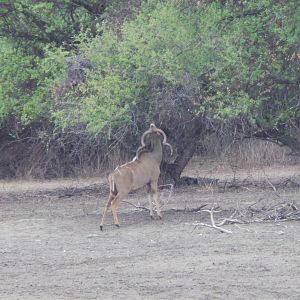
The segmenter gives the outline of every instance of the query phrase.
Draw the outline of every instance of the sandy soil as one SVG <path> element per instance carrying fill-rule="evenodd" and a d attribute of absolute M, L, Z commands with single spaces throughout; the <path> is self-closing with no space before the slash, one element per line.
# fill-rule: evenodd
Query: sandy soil
<path fill-rule="evenodd" d="M 191 212 L 187 208 L 194 208 L 203 204 L 212 205 L 217 202 L 222 210 L 215 219 L 230 215 L 237 206 L 243 208 L 257 202 L 260 207 L 288 202 L 293 202 L 296 206 L 300 207 L 300 190 L 295 188 L 274 191 L 271 187 L 264 189 L 240 189 L 221 192 L 217 189 L 191 188 L 182 188 L 175 191 L 169 199 L 167 190 L 162 196 L 164 220 L 151 220 L 146 211 L 140 211 L 125 203 L 120 204 L 120 212 L 121 229 L 111 226 L 112 219 L 110 214 L 103 232 L 99 232 L 99 219 L 107 194 L 107 188 L 102 185 L 95 185 L 96 180 L 79 181 L 47 182 L 0 182 L 0 299 L 263 299 L 300 299 L 300 221 L 259 223 L 223 226 L 233 234 L 226 234 L 210 228 L 191 226 L 194 221 L 210 223 L 209 216 L 206 212 Z M 142 191 L 127 198 L 134 204 L 147 205 L 145 195 Z"/>

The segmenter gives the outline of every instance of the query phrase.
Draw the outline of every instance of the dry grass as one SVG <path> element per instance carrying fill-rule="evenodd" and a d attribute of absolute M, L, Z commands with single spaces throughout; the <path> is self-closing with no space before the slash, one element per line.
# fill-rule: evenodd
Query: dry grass
<path fill-rule="evenodd" d="M 252 139 L 245 140 L 232 143 L 224 141 L 221 142 L 215 138 L 205 141 L 206 149 L 213 149 L 207 156 L 194 156 L 185 169 L 183 173 L 184 176 L 198 177 L 217 178 L 223 180 L 230 180 L 234 178 L 241 180 L 247 179 L 257 181 L 265 181 L 267 178 L 275 180 L 282 178 L 290 178 L 299 177 L 300 165 L 300 161 L 299 157 L 291 156 L 289 149 L 267 141 Z"/>
<path fill-rule="evenodd" d="M 300 162 L 299 158 L 291 155 L 291 151 L 289 148 L 280 146 L 279 145 L 269 141 L 254 139 L 247 139 L 239 141 L 233 141 L 225 137 L 220 140 L 220 138 L 215 136 L 210 136 L 203 141 L 204 147 L 206 149 L 209 158 L 213 158 L 220 163 L 227 164 L 236 167 L 243 168 L 263 166 L 268 166 L 276 164 L 283 165 Z"/>
<path fill-rule="evenodd" d="M 205 156 L 203 154 L 193 157 L 185 170 L 183 175 L 214 178 L 224 177 L 243 176 L 265 177 L 265 173 L 271 173 L 267 176 L 272 176 L 273 167 L 279 167 L 280 171 L 290 176 L 300 171 L 298 166 L 296 165 L 300 163 L 300 158 L 290 155 L 290 150 L 286 147 L 281 147 L 271 142 L 254 139 L 250 139 L 232 142 L 228 137 L 220 138 L 215 136 L 211 136 L 202 141 L 203 147 L 201 153 L 206 152 Z M 125 149 L 121 150 L 117 144 L 111 146 L 106 154 L 97 154 L 96 161 L 88 159 L 81 159 L 79 165 L 68 162 L 68 169 L 73 170 L 69 175 L 80 179 L 49 180 L 46 185 L 43 181 L 34 180 L 33 178 L 57 178 L 65 176 L 62 168 L 57 174 L 55 164 L 59 165 L 58 161 L 47 166 L 53 176 L 47 177 L 43 177 L 45 166 L 41 161 L 42 154 L 37 155 L 33 150 L 32 155 L 35 159 L 33 164 L 33 158 L 27 161 L 21 159 L 21 154 L 16 155 L 15 160 L 10 160 L 9 157 L 3 156 L 0 161 L 0 177 L 4 178 L 9 177 L 15 174 L 15 178 L 18 178 L 18 188 L 24 190 L 32 188 L 29 182 L 42 189 L 47 189 L 49 185 L 54 186 L 60 185 L 69 186 L 81 184 L 83 178 L 97 178 L 102 177 L 106 178 L 108 172 L 112 170 L 117 166 L 131 159 Z M 14 182 L 6 181 L 0 181 L 0 192 L 2 188 L 13 189 Z M 10 153 L 15 153 L 15 149 L 11 149 Z M 275 173 L 279 176 L 278 169 Z"/>
<path fill-rule="evenodd" d="M 300 176 L 300 164 L 292 165 L 280 165 L 278 164 L 270 166 L 266 166 L 242 168 L 234 168 L 226 163 L 222 163 L 212 160 L 210 160 L 197 157 L 194 157 L 190 162 L 184 171 L 182 175 L 184 176 L 199 177 L 211 178 L 230 181 L 234 179 L 244 180 L 246 179 L 249 181 L 265 181 L 268 177 L 268 179 L 277 180 L 284 178 L 295 178 Z"/>
<path fill-rule="evenodd" d="M 105 184 L 107 181 L 106 177 L 94 177 L 92 178 L 81 178 L 65 179 L 43 180 L 0 180 L 0 193 L 15 192 L 39 191 L 44 191 L 58 189 L 63 189 L 82 188 L 90 186 L 96 184 L 100 185 L 101 184 Z"/>
<path fill-rule="evenodd" d="M 291 151 L 286 147 L 282 147 L 278 145 L 268 141 L 256 140 L 249 139 L 239 142 L 241 143 L 234 143 L 228 150 L 227 158 L 228 162 L 232 165 L 237 165 L 240 167 L 267 166 L 275 164 L 284 164 L 284 165 L 292 163 L 295 159 L 290 155 L 289 155 Z M 226 157 L 226 151 L 225 154 Z"/>

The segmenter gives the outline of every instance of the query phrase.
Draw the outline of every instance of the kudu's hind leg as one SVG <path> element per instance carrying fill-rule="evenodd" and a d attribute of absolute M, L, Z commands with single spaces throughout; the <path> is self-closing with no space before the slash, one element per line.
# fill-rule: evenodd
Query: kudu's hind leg
<path fill-rule="evenodd" d="M 110 194 L 109 197 L 109 198 L 104 209 L 100 225 L 100 229 L 101 231 L 103 230 L 103 226 L 106 214 L 107 214 L 107 212 L 111 205 L 113 200 L 114 200 L 116 196 L 114 194 Z"/>
<path fill-rule="evenodd" d="M 113 199 L 111 203 L 111 207 L 113 215 L 114 220 L 114 224 L 119 228 L 120 225 L 117 214 L 117 209 L 119 202 L 123 197 L 124 199 L 124 196 L 122 194 L 118 193 L 114 199 Z"/>

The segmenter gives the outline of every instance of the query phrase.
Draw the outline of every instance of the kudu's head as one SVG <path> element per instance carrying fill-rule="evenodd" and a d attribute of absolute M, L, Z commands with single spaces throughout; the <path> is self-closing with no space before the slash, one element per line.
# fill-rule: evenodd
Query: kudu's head
<path fill-rule="evenodd" d="M 171 151 L 171 155 L 173 154 L 173 150 L 172 146 L 168 143 L 167 144 L 167 139 L 166 135 L 164 131 L 158 128 L 152 123 L 147 131 L 144 132 L 141 138 L 141 146 L 137 151 L 137 158 L 139 158 L 142 153 L 147 152 L 151 152 L 157 155 L 158 156 L 162 157 L 162 145 L 165 145 L 169 147 Z"/>

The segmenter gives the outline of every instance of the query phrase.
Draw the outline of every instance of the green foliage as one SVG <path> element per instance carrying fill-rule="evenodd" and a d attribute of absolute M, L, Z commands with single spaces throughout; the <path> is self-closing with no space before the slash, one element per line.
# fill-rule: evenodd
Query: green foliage
<path fill-rule="evenodd" d="M 65 60 L 64 53 L 60 48 L 56 49 L 45 48 L 45 55 L 43 59 L 32 55 L 27 55 L 19 49 L 14 48 L 12 44 L 5 39 L 1 39 L 0 63 L 0 120 L 11 114 L 24 123 L 29 123 L 41 117 L 48 116 L 49 118 L 48 110 L 53 103 L 53 95 L 51 95 L 51 90 L 54 86 L 55 82 L 58 83 L 64 75 L 65 70 L 64 68 Z"/>
<path fill-rule="evenodd" d="M 184 84 L 188 81 L 206 97 L 198 103 L 198 111 L 210 113 L 214 118 L 229 119 L 244 113 L 251 120 L 264 118 L 267 112 L 261 113 L 260 107 L 268 98 L 268 91 L 275 86 L 272 77 L 294 79 L 290 71 L 286 69 L 285 63 L 291 48 L 297 41 L 298 35 L 291 36 L 294 23 L 290 20 L 294 10 L 290 2 L 285 5 L 267 0 L 258 2 L 254 1 L 244 1 L 242 8 L 229 4 L 223 6 L 217 3 L 196 5 L 183 10 L 184 1 L 151 1 L 144 4 L 141 11 L 131 20 L 123 24 L 118 35 L 104 26 L 101 30 L 102 34 L 81 44 L 81 51 L 93 62 L 95 69 L 88 81 L 85 94 L 81 98 L 83 104 L 80 108 L 83 122 L 87 123 L 89 128 L 96 132 L 108 124 L 118 126 L 130 118 L 128 108 L 147 93 L 154 77 L 171 85 Z M 291 117 L 289 108 L 283 114 L 281 103 L 277 113 L 273 109 L 273 121 L 277 122 L 276 114 L 286 118 Z"/>
<path fill-rule="evenodd" d="M 98 1 L 78 2 L 68 0 L 56 1 L 42 1 L 20 0 L 14 1 L 3 1 L 4 3 L 0 5 L 0 36 L 8 38 L 17 45 L 22 47 L 28 53 L 33 53 L 41 56 L 43 52 L 43 47 L 51 43 L 59 47 L 63 45 L 70 47 L 72 43 L 72 38 L 83 29 L 93 28 L 98 12 Z"/>
<path fill-rule="evenodd" d="M 156 92 L 152 81 L 159 80 L 167 86 L 181 85 L 188 86 L 198 97 L 196 101 L 197 112 L 208 114 L 216 119 L 226 120 L 237 117 L 242 114 L 251 122 L 257 121 L 264 126 L 272 126 L 278 122 L 299 116 L 299 109 L 295 108 L 295 94 L 290 94 L 289 100 L 282 96 L 286 88 L 282 82 L 296 82 L 299 78 L 299 64 L 291 59 L 295 46 L 299 41 L 299 9 L 292 0 L 281 2 L 272 0 L 254 1 L 228 1 L 224 4 L 214 1 L 142 1 L 142 6 L 128 20 L 123 22 L 117 29 L 97 20 L 93 14 L 83 6 L 72 6 L 73 1 L 47 2 L 40 1 L 31 6 L 31 1 L 23 0 L 0 8 L 0 13 L 7 16 L 0 21 L 0 31 L 8 38 L 2 39 L 0 57 L 0 119 L 10 113 L 15 114 L 25 123 L 40 117 L 51 118 L 62 128 L 78 124 L 85 124 L 90 132 L 98 133 L 105 127 L 116 127 L 129 122 L 131 118 L 131 109 L 138 101 L 150 101 Z M 56 99 L 55 94 L 66 70 L 66 56 L 71 57 L 79 53 L 93 64 L 93 69 L 87 71 L 87 81 L 64 94 L 60 99 Z M 12 42 L 12 37 L 8 33 L 16 33 Z M 16 41 L 22 47 L 16 48 Z M 69 52 L 58 46 L 63 45 Z M 90 1 L 93 8 L 96 2 Z"/>
<path fill-rule="evenodd" d="M 21 71 L 29 67 L 30 63 L 27 58 L 23 60 L 13 48 L 6 40 L 1 40 L 0 62 L 1 60 L 0 67 L 0 117 L 1 119 L 7 115 L 13 108 L 13 107 L 18 106 L 19 99 L 23 97 L 23 92 L 16 88 L 29 77 L 25 72 Z"/>

